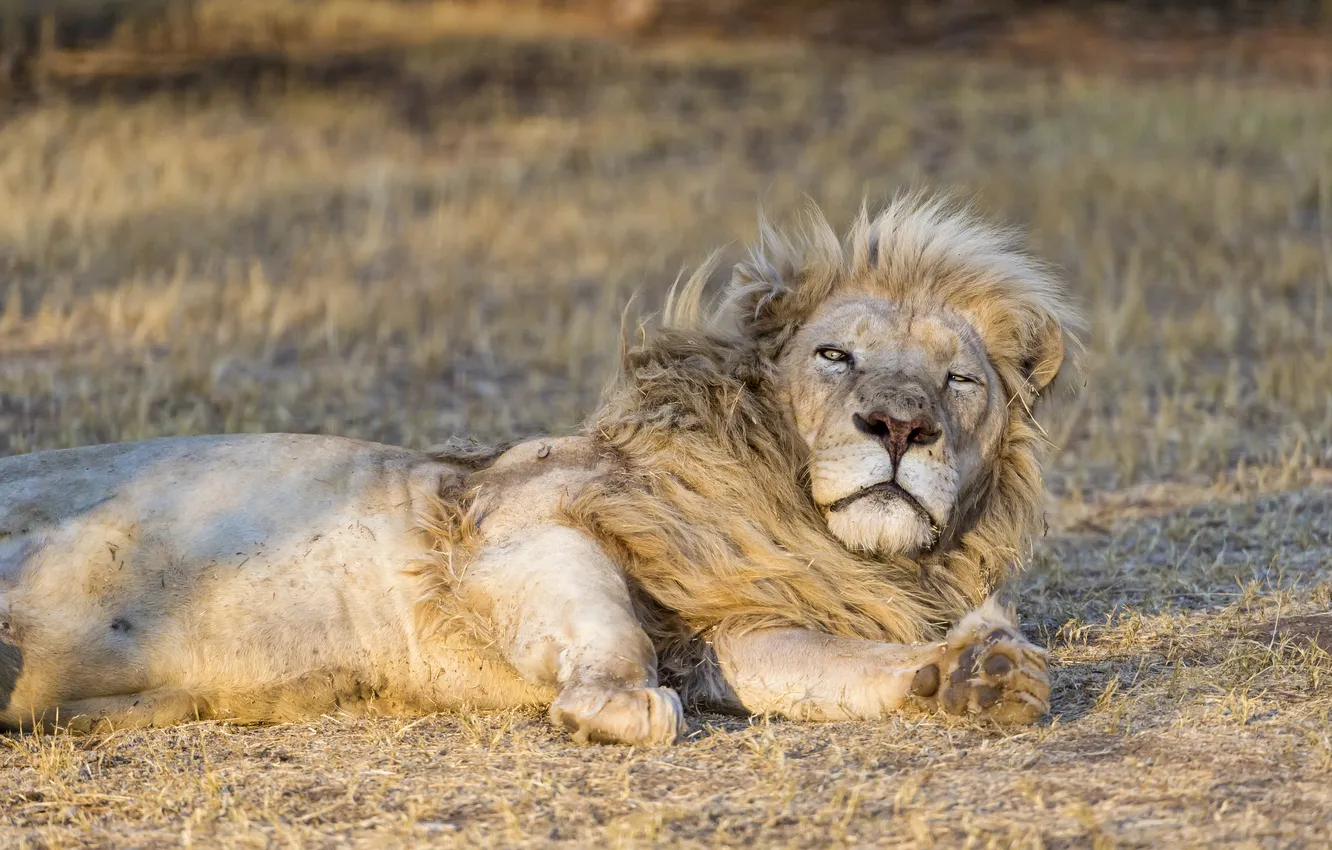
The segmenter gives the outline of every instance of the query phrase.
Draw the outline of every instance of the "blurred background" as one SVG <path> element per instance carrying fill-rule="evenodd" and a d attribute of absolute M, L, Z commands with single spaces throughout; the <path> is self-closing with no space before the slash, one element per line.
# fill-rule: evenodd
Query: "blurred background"
<path fill-rule="evenodd" d="M 327 431 L 422 447 L 464 430 L 484 439 L 574 427 L 590 410 L 612 367 L 622 310 L 637 291 L 636 311 L 652 311 L 675 276 L 720 246 L 733 261 L 753 234 L 759 203 L 780 220 L 811 196 L 840 227 L 860 205 L 912 186 L 951 191 L 1030 233 L 1030 247 L 1060 264 L 1093 319 L 1087 390 L 1052 435 L 1065 449 L 1051 483 L 1062 494 L 1165 479 L 1208 480 L 1243 463 L 1295 476 L 1332 461 L 1332 356 L 1328 305 L 1332 264 L 1332 3 L 781 0 L 472 0 L 0 0 L 3 51 L 0 120 L 0 453 L 180 433 L 261 430 Z"/>
<path fill-rule="evenodd" d="M 484 440 L 576 429 L 614 370 L 622 313 L 651 315 L 674 279 L 719 247 L 734 262 L 754 235 L 759 204 L 780 222 L 813 198 L 840 229 L 860 207 L 910 187 L 951 192 L 1028 233 L 1030 248 L 1059 265 L 1091 320 L 1084 391 L 1051 417 L 1050 530 L 1013 589 L 1026 634 L 1051 650 L 1056 719 L 1017 734 L 909 720 L 810 726 L 707 716 L 672 753 L 577 748 L 536 713 L 358 721 L 336 718 L 240 733 L 215 723 L 89 738 L 0 736 L 0 844 L 16 846 L 400 846 L 725 846 L 1246 846 L 1323 846 L 1332 812 L 1332 80 L 1332 2 L 1210 2 L 595 0 L 558 2 L 327 0 L 0 0 L 0 454 L 163 435 L 247 431 L 327 432 L 424 448 L 462 431 Z"/>

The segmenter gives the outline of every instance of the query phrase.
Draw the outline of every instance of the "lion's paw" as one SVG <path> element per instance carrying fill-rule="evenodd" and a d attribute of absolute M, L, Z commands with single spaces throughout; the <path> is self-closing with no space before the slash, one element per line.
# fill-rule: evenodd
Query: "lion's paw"
<path fill-rule="evenodd" d="M 595 685 L 565 689 L 550 707 L 550 718 L 553 723 L 568 729 L 577 743 L 612 743 L 647 746 L 671 744 L 678 740 L 684 729 L 684 713 L 680 699 L 674 690 L 667 688 L 638 688 L 624 689 Z"/>
<path fill-rule="evenodd" d="M 949 714 L 982 716 L 1003 723 L 1032 724 L 1049 712 L 1050 683 L 1045 652 L 1025 639 L 996 604 L 990 603 L 965 618 L 949 633 L 940 669 L 934 673 L 938 704 Z"/>

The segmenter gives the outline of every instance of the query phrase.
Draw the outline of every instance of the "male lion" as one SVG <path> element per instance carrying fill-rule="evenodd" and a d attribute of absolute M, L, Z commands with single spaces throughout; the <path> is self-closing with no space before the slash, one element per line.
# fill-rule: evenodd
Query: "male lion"
<path fill-rule="evenodd" d="M 207 717 L 243 722 L 283 721 L 334 711 L 368 714 L 541 704 L 580 741 L 658 744 L 678 739 L 685 703 L 813 720 L 881 717 L 895 711 L 932 709 L 1028 724 L 1049 710 L 1046 661 L 989 595 L 1041 522 L 1042 489 L 1034 408 L 1061 369 L 1080 323 L 1060 284 L 1001 232 L 938 200 L 899 198 L 872 220 L 862 211 L 843 246 L 819 214 L 792 237 L 768 229 L 707 317 L 701 306 L 706 267 L 673 296 L 664 329 L 623 354 L 622 374 L 580 436 L 522 442 L 503 451 L 453 444 L 430 454 L 327 436 L 267 435 L 177 438 L 34 453 L 0 460 L 0 723 L 9 728 L 159 725 Z"/>

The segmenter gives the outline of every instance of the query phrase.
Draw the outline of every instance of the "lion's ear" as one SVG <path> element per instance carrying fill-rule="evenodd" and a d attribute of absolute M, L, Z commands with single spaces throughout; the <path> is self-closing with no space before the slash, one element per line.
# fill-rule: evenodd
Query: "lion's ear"
<path fill-rule="evenodd" d="M 756 256 L 749 261 L 736 264 L 733 268 L 729 289 L 729 298 L 736 317 L 742 328 L 753 329 L 765 327 L 779 311 L 790 289 L 778 268 L 761 256 Z"/>
<path fill-rule="evenodd" d="M 1060 321 L 1049 315 L 1031 343 L 1029 350 L 1021 365 L 1023 374 L 1035 392 L 1040 395 L 1055 379 L 1064 363 L 1066 354 L 1065 333 Z"/>
<path fill-rule="evenodd" d="M 785 233 L 778 231 L 760 214 L 758 239 L 750 248 L 749 259 L 734 266 L 729 287 L 729 304 L 742 329 L 758 337 L 784 336 L 783 331 L 790 332 L 814 306 L 827 299 L 841 275 L 844 260 L 841 242 L 816 207 L 811 207 L 801 228 Z"/>

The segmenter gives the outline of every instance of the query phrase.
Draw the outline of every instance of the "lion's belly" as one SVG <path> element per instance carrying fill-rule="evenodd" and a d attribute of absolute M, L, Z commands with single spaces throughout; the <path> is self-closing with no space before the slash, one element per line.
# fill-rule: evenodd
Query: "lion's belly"
<path fill-rule="evenodd" d="M 427 487 L 449 469 L 413 452 L 337 438 L 267 435 L 223 438 L 182 438 L 38 454 L 0 460 L 0 570 L 0 722 L 49 706 L 97 697 L 174 688 L 202 700 L 219 716 L 253 720 L 283 720 L 342 709 L 355 712 L 428 710 L 461 701 L 507 704 L 530 697 L 512 672 L 486 662 L 459 638 L 417 641 L 413 607 L 419 593 L 410 568 L 429 553 L 414 526 L 413 488 Z"/>

